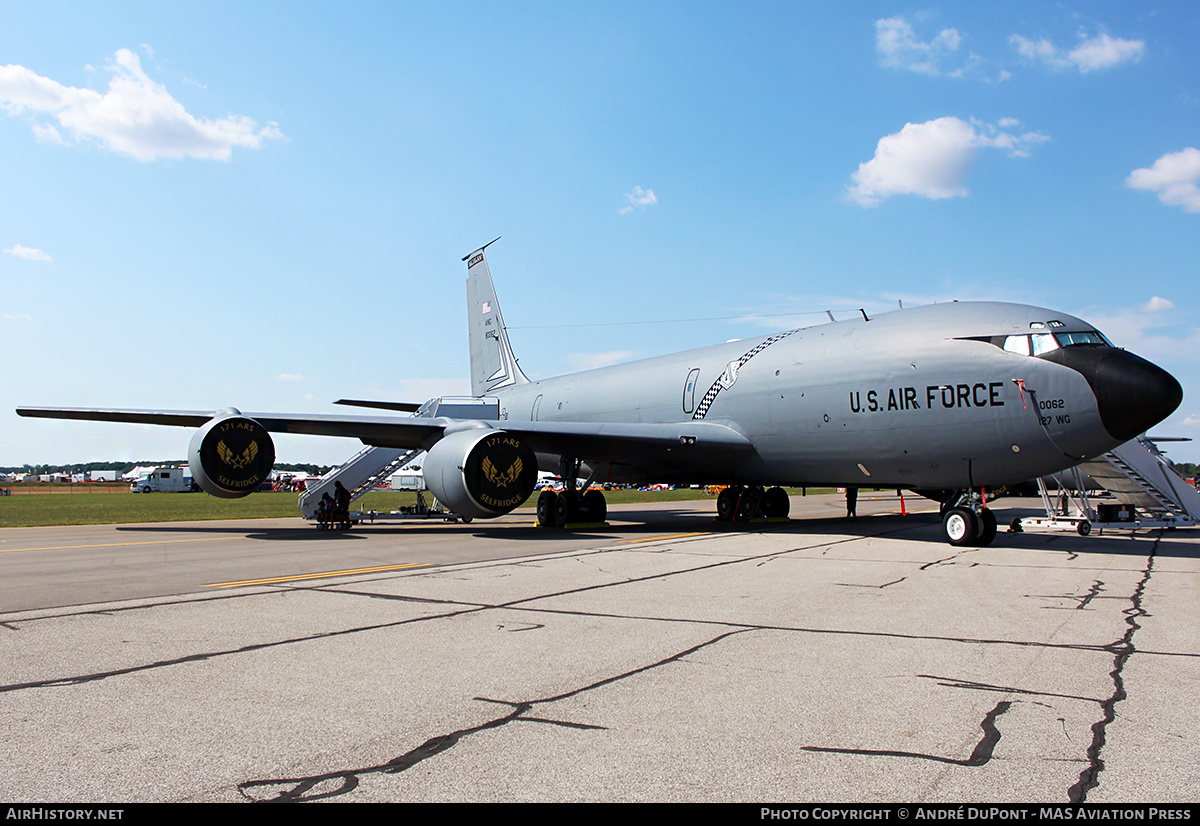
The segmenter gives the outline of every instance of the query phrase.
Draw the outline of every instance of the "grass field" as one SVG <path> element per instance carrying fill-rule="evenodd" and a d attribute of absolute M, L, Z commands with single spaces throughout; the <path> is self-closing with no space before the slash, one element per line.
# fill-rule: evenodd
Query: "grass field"
<path fill-rule="evenodd" d="M 67 496 L 0 496 L 0 528 L 15 527 L 111 524 L 292 517 L 299 516 L 296 493 L 255 493 L 243 499 L 225 500 L 201 494 L 164 493 L 139 494 L 127 493 L 83 493 Z M 630 490 L 613 491 L 605 493 L 608 504 L 714 499 L 702 490 L 680 490 L 645 492 Z M 415 492 L 379 492 L 368 493 L 354 504 L 354 508 L 386 512 L 415 504 Z M 827 493 L 833 489 L 809 489 L 810 494 Z M 537 499 L 532 496 L 525 506 L 532 506 Z M 426 502 L 432 502 L 432 496 L 426 493 Z M 795 495 L 800 490 L 788 490 Z"/>

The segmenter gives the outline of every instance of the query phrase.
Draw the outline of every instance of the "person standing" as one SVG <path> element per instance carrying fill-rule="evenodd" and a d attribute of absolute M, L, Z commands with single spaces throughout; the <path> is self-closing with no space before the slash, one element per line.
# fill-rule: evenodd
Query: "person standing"
<path fill-rule="evenodd" d="M 336 512 L 336 521 L 340 521 L 347 530 L 350 526 L 349 515 L 349 509 L 351 497 L 349 491 L 339 480 L 335 484 L 334 500 Z"/>

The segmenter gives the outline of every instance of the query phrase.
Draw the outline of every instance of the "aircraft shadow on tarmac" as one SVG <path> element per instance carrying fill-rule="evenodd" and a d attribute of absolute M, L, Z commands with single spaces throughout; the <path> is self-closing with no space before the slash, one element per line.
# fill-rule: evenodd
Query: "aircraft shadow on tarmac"
<path fill-rule="evenodd" d="M 805 517 L 786 522 L 741 524 L 723 522 L 692 510 L 658 509 L 651 511 L 622 511 L 620 524 L 607 528 L 588 528 L 572 531 L 537 528 L 528 523 L 448 524 L 441 521 L 361 524 L 349 530 L 319 531 L 309 524 L 261 529 L 221 524 L 194 523 L 186 526 L 139 525 L 118 527 L 117 532 L 167 534 L 231 534 L 259 540 L 278 542 L 322 540 L 332 542 L 357 541 L 385 537 L 398 539 L 452 533 L 458 536 L 492 540 L 558 542 L 571 538 L 587 541 L 601 540 L 609 536 L 620 542 L 619 536 L 671 533 L 738 534 L 761 532 L 791 534 L 834 533 L 845 536 L 882 537 L 903 533 L 906 540 L 944 546 L 937 513 L 863 515 L 850 524 L 841 517 Z M 1149 543 L 1156 543 L 1153 552 L 1158 556 L 1192 558 L 1200 555 L 1200 546 L 1183 541 L 1185 534 L 1169 530 L 1113 531 L 1084 538 L 1070 532 L 1041 532 L 1009 533 L 1002 528 L 995 547 L 1000 548 L 1059 551 L 1069 554 L 1101 553 L 1118 555 L 1141 556 L 1151 552 Z"/>

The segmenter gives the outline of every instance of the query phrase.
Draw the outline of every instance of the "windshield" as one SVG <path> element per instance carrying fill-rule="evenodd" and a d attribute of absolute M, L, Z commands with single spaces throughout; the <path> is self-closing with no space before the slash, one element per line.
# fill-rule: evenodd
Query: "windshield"
<path fill-rule="evenodd" d="M 1011 335 L 1001 338 L 993 338 L 992 342 L 1009 352 L 1021 355 L 1039 356 L 1064 347 L 1089 346 L 1112 347 L 1111 343 L 1099 332 L 1093 330 L 1080 332 L 1060 332 L 1056 333 L 1038 332 L 1030 334 Z"/>
<path fill-rule="evenodd" d="M 1060 345 L 1066 347 L 1080 345 L 1103 346 L 1111 346 L 1107 340 L 1097 331 L 1088 331 L 1084 332 L 1068 332 L 1054 334 Z"/>

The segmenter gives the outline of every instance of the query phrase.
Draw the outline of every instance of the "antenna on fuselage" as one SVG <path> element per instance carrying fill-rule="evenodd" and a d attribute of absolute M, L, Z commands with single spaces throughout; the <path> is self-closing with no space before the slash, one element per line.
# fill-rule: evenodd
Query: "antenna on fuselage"
<path fill-rule="evenodd" d="M 836 323 L 836 320 L 833 315 L 831 311 L 827 309 L 825 312 L 828 317 L 830 321 Z"/>

